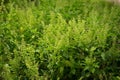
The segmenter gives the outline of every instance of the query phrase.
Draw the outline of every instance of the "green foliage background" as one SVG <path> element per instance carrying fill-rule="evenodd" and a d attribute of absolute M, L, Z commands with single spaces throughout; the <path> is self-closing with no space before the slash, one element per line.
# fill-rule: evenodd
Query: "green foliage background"
<path fill-rule="evenodd" d="M 113 3 L 109 3 L 102 0 L 62 0 L 37 0 L 33 1 L 21 0 L 9 0 L 8 2 L 1 0 L 0 11 L 0 80 L 120 80 L 120 22 L 120 6 Z"/>

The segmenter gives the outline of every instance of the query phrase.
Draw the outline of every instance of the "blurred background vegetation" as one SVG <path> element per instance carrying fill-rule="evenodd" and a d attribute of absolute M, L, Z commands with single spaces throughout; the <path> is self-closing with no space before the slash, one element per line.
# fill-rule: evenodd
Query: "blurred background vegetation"
<path fill-rule="evenodd" d="M 120 5 L 116 4 L 102 0 L 0 0 L 0 80 L 120 80 L 120 40 Z"/>

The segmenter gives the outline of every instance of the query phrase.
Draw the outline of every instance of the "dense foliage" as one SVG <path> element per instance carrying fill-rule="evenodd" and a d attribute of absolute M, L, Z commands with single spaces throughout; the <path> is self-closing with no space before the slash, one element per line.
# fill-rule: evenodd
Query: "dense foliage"
<path fill-rule="evenodd" d="M 100 0 L 33 0 L 10 0 L 7 2 L 2 0 L 0 6 L 0 80 L 120 80 L 120 22 L 120 6 Z"/>

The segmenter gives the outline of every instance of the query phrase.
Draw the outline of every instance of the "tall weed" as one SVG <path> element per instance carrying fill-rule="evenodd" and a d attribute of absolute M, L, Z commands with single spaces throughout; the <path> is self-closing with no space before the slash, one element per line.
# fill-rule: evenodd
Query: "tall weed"
<path fill-rule="evenodd" d="M 70 1 L 68 0 L 64 1 L 64 0 L 59 1 L 51 0 L 39 0 L 38 4 L 34 1 L 32 2 L 23 0 L 23 1 L 14 0 L 14 1 L 10 0 L 10 2 L 6 3 L 1 2 L 0 9 L 0 66 L 0 79 L 3 80 L 33 80 L 91 80 L 89 79 L 98 80 L 119 80 L 120 75 L 119 74 L 120 70 L 119 65 L 120 59 L 120 42 L 119 44 L 120 35 L 119 20 L 120 22 L 119 15 L 120 9 L 117 5 L 109 3 L 105 3 L 103 0 L 99 1 L 95 0 L 87 0 L 83 1 L 79 0 Z"/>

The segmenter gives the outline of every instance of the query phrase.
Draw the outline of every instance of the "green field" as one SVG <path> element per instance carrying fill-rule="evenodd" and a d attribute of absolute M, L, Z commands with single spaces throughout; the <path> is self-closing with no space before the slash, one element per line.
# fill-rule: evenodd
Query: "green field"
<path fill-rule="evenodd" d="M 28 0 L 0 0 L 0 80 L 120 80 L 120 8 L 119 4 L 110 3 L 103 0 L 36 0 L 32 1 Z"/>

